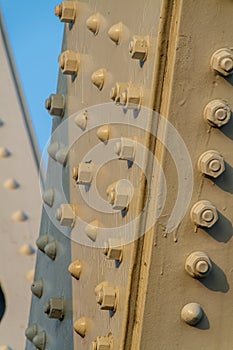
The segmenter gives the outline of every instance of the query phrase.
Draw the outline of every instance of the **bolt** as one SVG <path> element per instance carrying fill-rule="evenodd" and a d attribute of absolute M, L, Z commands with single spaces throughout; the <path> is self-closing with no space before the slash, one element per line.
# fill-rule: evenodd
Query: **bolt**
<path fill-rule="evenodd" d="M 45 305 L 45 307 L 44 311 L 48 316 L 50 318 L 62 320 L 64 316 L 64 298 L 62 297 L 60 298 L 50 298 L 49 302 Z"/>
<path fill-rule="evenodd" d="M 210 202 L 205 200 L 202 200 L 198 202 L 192 207 L 190 214 L 191 216 L 191 220 L 198 226 L 210 228 L 211 227 L 217 222 L 218 218 L 218 214 L 216 209 L 214 205 Z"/>
<path fill-rule="evenodd" d="M 210 150 L 205 152 L 199 157 L 198 163 L 198 167 L 201 173 L 216 178 L 222 174 L 225 170 L 225 165 L 224 160 L 220 153 L 214 150 Z"/>
<path fill-rule="evenodd" d="M 211 222 L 214 218 L 214 214 L 212 210 L 208 209 L 206 210 L 204 210 L 201 215 L 202 219 L 207 222 Z"/>
<path fill-rule="evenodd" d="M 96 14 L 95 14 L 89 17 L 86 22 L 87 28 L 95 35 L 97 35 L 99 33 L 100 25 L 100 14 L 98 13 Z"/>
<path fill-rule="evenodd" d="M 61 5 L 57 5 L 55 8 L 54 12 L 55 14 L 55 16 L 60 17 L 61 17 L 62 13 L 62 6 Z"/>
<path fill-rule="evenodd" d="M 56 214 L 57 221 L 58 219 L 60 221 L 62 217 L 62 209 L 60 208 L 58 208 Z"/>
<path fill-rule="evenodd" d="M 216 127 L 220 127 L 228 123 L 231 117 L 231 110 L 227 103 L 225 101 L 216 99 L 209 102 L 206 106 L 204 110 L 204 119 L 211 125 Z"/>
<path fill-rule="evenodd" d="M 145 61 L 147 57 L 148 52 L 149 42 L 148 37 L 134 36 L 132 41 L 131 41 L 129 46 L 129 50 L 133 59 L 137 59 L 143 61 Z"/>
<path fill-rule="evenodd" d="M 111 310 L 115 311 L 116 310 L 117 302 L 117 295 L 118 291 L 117 288 L 113 287 L 107 282 L 102 282 L 95 288 L 96 300 L 99 305 L 101 310 Z"/>
<path fill-rule="evenodd" d="M 230 72 L 233 68 L 233 62 L 231 58 L 229 57 L 222 59 L 220 63 L 221 68 L 227 72 Z"/>
<path fill-rule="evenodd" d="M 230 75 L 233 71 L 233 53 L 231 49 L 225 48 L 223 48 L 218 50 L 212 55 L 211 62 L 212 68 L 219 73 L 224 76 L 226 76 Z"/>
<path fill-rule="evenodd" d="M 51 107 L 51 98 L 47 98 L 45 101 L 45 107 L 48 111 Z"/>
<path fill-rule="evenodd" d="M 115 101 L 117 94 L 117 88 L 116 87 L 112 87 L 111 91 L 110 92 L 110 99 L 114 100 Z"/>
<path fill-rule="evenodd" d="M 208 256 L 205 252 L 197 251 L 192 253 L 186 258 L 185 265 L 185 269 L 188 274 L 192 277 L 197 278 L 203 278 L 207 276 L 211 271 L 212 269 L 212 265 L 210 260 Z"/>
<path fill-rule="evenodd" d="M 73 167 L 73 174 L 72 178 L 76 181 L 78 178 L 78 167 Z"/>
<path fill-rule="evenodd" d="M 184 306 L 181 311 L 181 319 L 188 324 L 192 326 L 194 326 L 198 324 L 203 316 L 203 311 L 199 303 L 189 303 Z"/>

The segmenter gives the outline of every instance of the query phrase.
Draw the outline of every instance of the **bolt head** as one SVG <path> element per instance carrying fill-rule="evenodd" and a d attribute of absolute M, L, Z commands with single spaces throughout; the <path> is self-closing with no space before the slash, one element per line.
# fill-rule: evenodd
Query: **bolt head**
<path fill-rule="evenodd" d="M 149 43 L 148 37 L 134 36 L 132 41 L 131 41 L 129 46 L 129 50 L 133 59 L 137 59 L 141 61 L 145 61 L 147 57 L 148 53 Z"/>
<path fill-rule="evenodd" d="M 212 56 L 211 61 L 211 65 L 214 70 L 224 76 L 227 76 L 233 73 L 233 53 L 231 49 L 225 48 L 224 48 L 217 50 Z"/>
<path fill-rule="evenodd" d="M 191 215 L 191 219 L 195 225 L 202 227 L 210 228 L 217 222 L 218 218 L 218 214 L 215 206 L 210 202 L 205 200 L 202 200 L 198 202 L 192 207 L 190 214 Z"/>
<path fill-rule="evenodd" d="M 225 170 L 225 164 L 224 159 L 220 154 L 220 153 L 214 150 L 209 150 L 205 152 L 199 157 L 198 164 L 198 168 L 200 172 L 208 176 L 215 178 L 219 177 Z"/>
<path fill-rule="evenodd" d="M 79 56 L 77 53 L 70 50 L 63 51 L 59 58 L 59 62 L 62 73 L 68 75 L 76 75 L 78 72 L 80 64 Z"/>
<path fill-rule="evenodd" d="M 231 110 L 227 103 L 225 101 L 215 99 L 217 100 L 210 101 L 206 106 L 204 110 L 204 117 L 205 121 L 209 123 L 212 126 L 217 127 L 221 127 L 229 122 L 229 121 L 231 117 Z"/>
<path fill-rule="evenodd" d="M 207 276 L 211 271 L 212 269 L 212 265 L 211 261 L 206 253 L 201 251 L 196 251 L 192 253 L 186 258 L 185 265 L 185 269 L 188 274 L 192 277 L 197 278 L 203 278 Z"/>
<path fill-rule="evenodd" d="M 64 2 L 63 2 L 59 5 L 55 7 L 55 11 L 54 12 L 57 17 L 59 17 L 61 22 L 68 23 L 72 23 L 75 21 L 76 13 L 76 5 L 75 1 L 66 1 Z"/>
<path fill-rule="evenodd" d="M 96 300 L 99 305 L 101 310 L 111 310 L 115 311 L 116 310 L 117 300 L 117 291 L 115 287 L 113 287 L 106 282 L 102 282 L 95 288 Z"/>
<path fill-rule="evenodd" d="M 181 311 L 181 319 L 186 323 L 192 326 L 194 326 L 198 324 L 202 318 L 203 316 L 203 311 L 199 303 L 189 303 L 184 306 Z"/>

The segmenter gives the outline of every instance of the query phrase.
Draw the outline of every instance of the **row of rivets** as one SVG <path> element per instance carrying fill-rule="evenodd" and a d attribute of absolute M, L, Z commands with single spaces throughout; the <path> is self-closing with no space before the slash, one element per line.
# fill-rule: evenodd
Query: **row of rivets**
<path fill-rule="evenodd" d="M 47 234 L 43 235 L 42 235 L 37 239 L 36 244 L 39 250 L 46 254 L 50 259 L 55 260 L 57 252 L 57 245 L 55 240 L 53 240 L 49 242 L 49 238 Z"/>
<path fill-rule="evenodd" d="M 38 328 L 37 324 L 33 324 L 26 329 L 25 334 L 26 338 L 35 345 L 38 350 L 44 350 L 46 346 L 46 335 L 45 331 L 38 332 Z"/>

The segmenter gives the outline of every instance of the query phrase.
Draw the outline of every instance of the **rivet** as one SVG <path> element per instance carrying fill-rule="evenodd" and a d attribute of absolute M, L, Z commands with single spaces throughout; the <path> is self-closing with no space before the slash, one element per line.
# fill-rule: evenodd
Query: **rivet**
<path fill-rule="evenodd" d="M 54 202 L 54 198 L 55 196 L 54 189 L 52 188 L 50 188 L 44 192 L 42 197 L 45 204 L 46 204 L 50 207 L 52 207 Z"/>
<path fill-rule="evenodd" d="M 86 235 L 93 241 L 96 241 L 98 234 L 100 223 L 96 220 L 95 220 L 91 222 L 86 226 L 85 231 Z"/>
<path fill-rule="evenodd" d="M 84 338 L 86 334 L 87 330 L 87 321 L 86 317 L 83 317 L 79 318 L 79 319 L 75 321 L 74 325 L 74 329 L 76 333 L 80 335 L 80 336 Z"/>
<path fill-rule="evenodd" d="M 57 252 L 56 241 L 54 240 L 50 242 L 44 247 L 44 251 L 45 253 L 50 259 L 55 260 Z"/>
<path fill-rule="evenodd" d="M 123 26 L 122 22 L 120 22 L 114 25 L 109 29 L 108 34 L 111 40 L 117 45 L 120 43 L 121 38 L 123 30 Z"/>
<path fill-rule="evenodd" d="M 106 73 L 106 70 L 104 69 L 100 69 L 96 71 L 92 74 L 91 79 L 93 84 L 100 90 L 102 90 L 102 89 L 104 85 Z"/>
<path fill-rule="evenodd" d="M 0 158 L 6 158 L 10 156 L 10 153 L 8 149 L 4 147 L 0 147 Z"/>
<path fill-rule="evenodd" d="M 44 249 L 47 244 L 48 244 L 49 240 L 48 236 L 49 235 L 46 234 L 42 235 L 37 239 L 36 244 L 39 250 L 42 250 L 40 251 L 44 252 Z"/>
<path fill-rule="evenodd" d="M 19 211 L 14 212 L 11 217 L 13 221 L 20 222 L 26 221 L 28 218 L 28 217 L 24 212 L 19 210 Z"/>
<path fill-rule="evenodd" d="M 25 244 L 21 246 L 18 251 L 20 255 L 29 256 L 34 254 L 35 253 L 35 249 L 29 244 Z"/>
<path fill-rule="evenodd" d="M 16 189 L 20 186 L 19 185 L 16 180 L 12 179 L 9 179 L 5 181 L 3 185 L 4 188 L 9 189 L 11 190 Z"/>
<path fill-rule="evenodd" d="M 101 141 L 106 144 L 108 142 L 110 134 L 110 129 L 109 125 L 105 125 L 101 127 L 97 130 L 97 136 L 99 139 Z"/>
<path fill-rule="evenodd" d="M 35 336 L 36 336 L 38 332 L 38 328 L 37 324 L 32 324 L 32 325 L 28 327 L 25 331 L 25 335 L 28 340 L 31 341 L 32 341 Z"/>
<path fill-rule="evenodd" d="M 87 115 L 87 111 L 84 111 L 84 112 L 80 114 L 75 117 L 75 123 L 80 129 L 84 131 L 86 129 L 87 125 L 87 119 L 88 119 Z"/>
<path fill-rule="evenodd" d="M 79 260 L 77 260 L 73 262 L 69 265 L 68 270 L 73 277 L 77 279 L 80 279 L 81 274 L 82 270 L 82 262 Z"/>
<path fill-rule="evenodd" d="M 67 164 L 69 149 L 68 145 L 67 147 L 64 147 L 57 151 L 57 152 L 55 156 L 56 160 L 62 165 L 65 166 Z"/>
<path fill-rule="evenodd" d="M 86 22 L 87 28 L 95 35 L 97 35 L 99 33 L 100 25 L 100 15 L 101 14 L 97 13 L 93 15 L 88 18 Z"/>
<path fill-rule="evenodd" d="M 31 291 L 36 297 L 41 298 L 41 297 L 43 293 L 43 287 L 44 289 L 43 280 L 41 279 L 37 281 L 33 281 L 35 282 L 31 285 Z"/>
<path fill-rule="evenodd" d="M 189 303 L 184 306 L 181 311 L 181 319 L 188 324 L 192 326 L 194 326 L 198 324 L 203 316 L 203 311 L 199 303 Z"/>
<path fill-rule="evenodd" d="M 49 145 L 47 150 L 49 155 L 50 155 L 50 157 L 56 161 L 56 154 L 60 148 L 61 146 L 59 142 L 54 142 Z"/>
<path fill-rule="evenodd" d="M 54 319 L 58 319 L 61 321 L 64 317 L 64 298 L 62 297 L 58 298 L 50 298 L 47 304 L 46 304 L 44 312 L 49 316 L 47 317 Z"/>
<path fill-rule="evenodd" d="M 43 330 L 42 332 L 38 333 L 33 339 L 32 341 L 35 346 L 36 346 L 38 350 L 44 350 L 46 345 L 46 334 Z"/>
<path fill-rule="evenodd" d="M 36 270 L 33 269 L 29 270 L 26 274 L 26 279 L 30 282 L 32 283 L 34 279 L 35 271 Z"/>

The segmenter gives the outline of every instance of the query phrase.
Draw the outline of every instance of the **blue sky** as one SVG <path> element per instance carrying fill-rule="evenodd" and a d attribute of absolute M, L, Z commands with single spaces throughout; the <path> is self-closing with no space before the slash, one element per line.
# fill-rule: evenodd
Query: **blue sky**
<path fill-rule="evenodd" d="M 56 91 L 58 72 L 58 57 L 60 53 L 64 26 L 54 14 L 54 7 L 59 4 L 59 0 L 41 0 L 37 1 L 27 0 L 0 0 L 0 5 L 5 21 L 12 49 L 31 116 L 40 149 L 42 151 L 50 135 L 52 118 L 44 108 L 44 101 L 50 94 Z"/>

